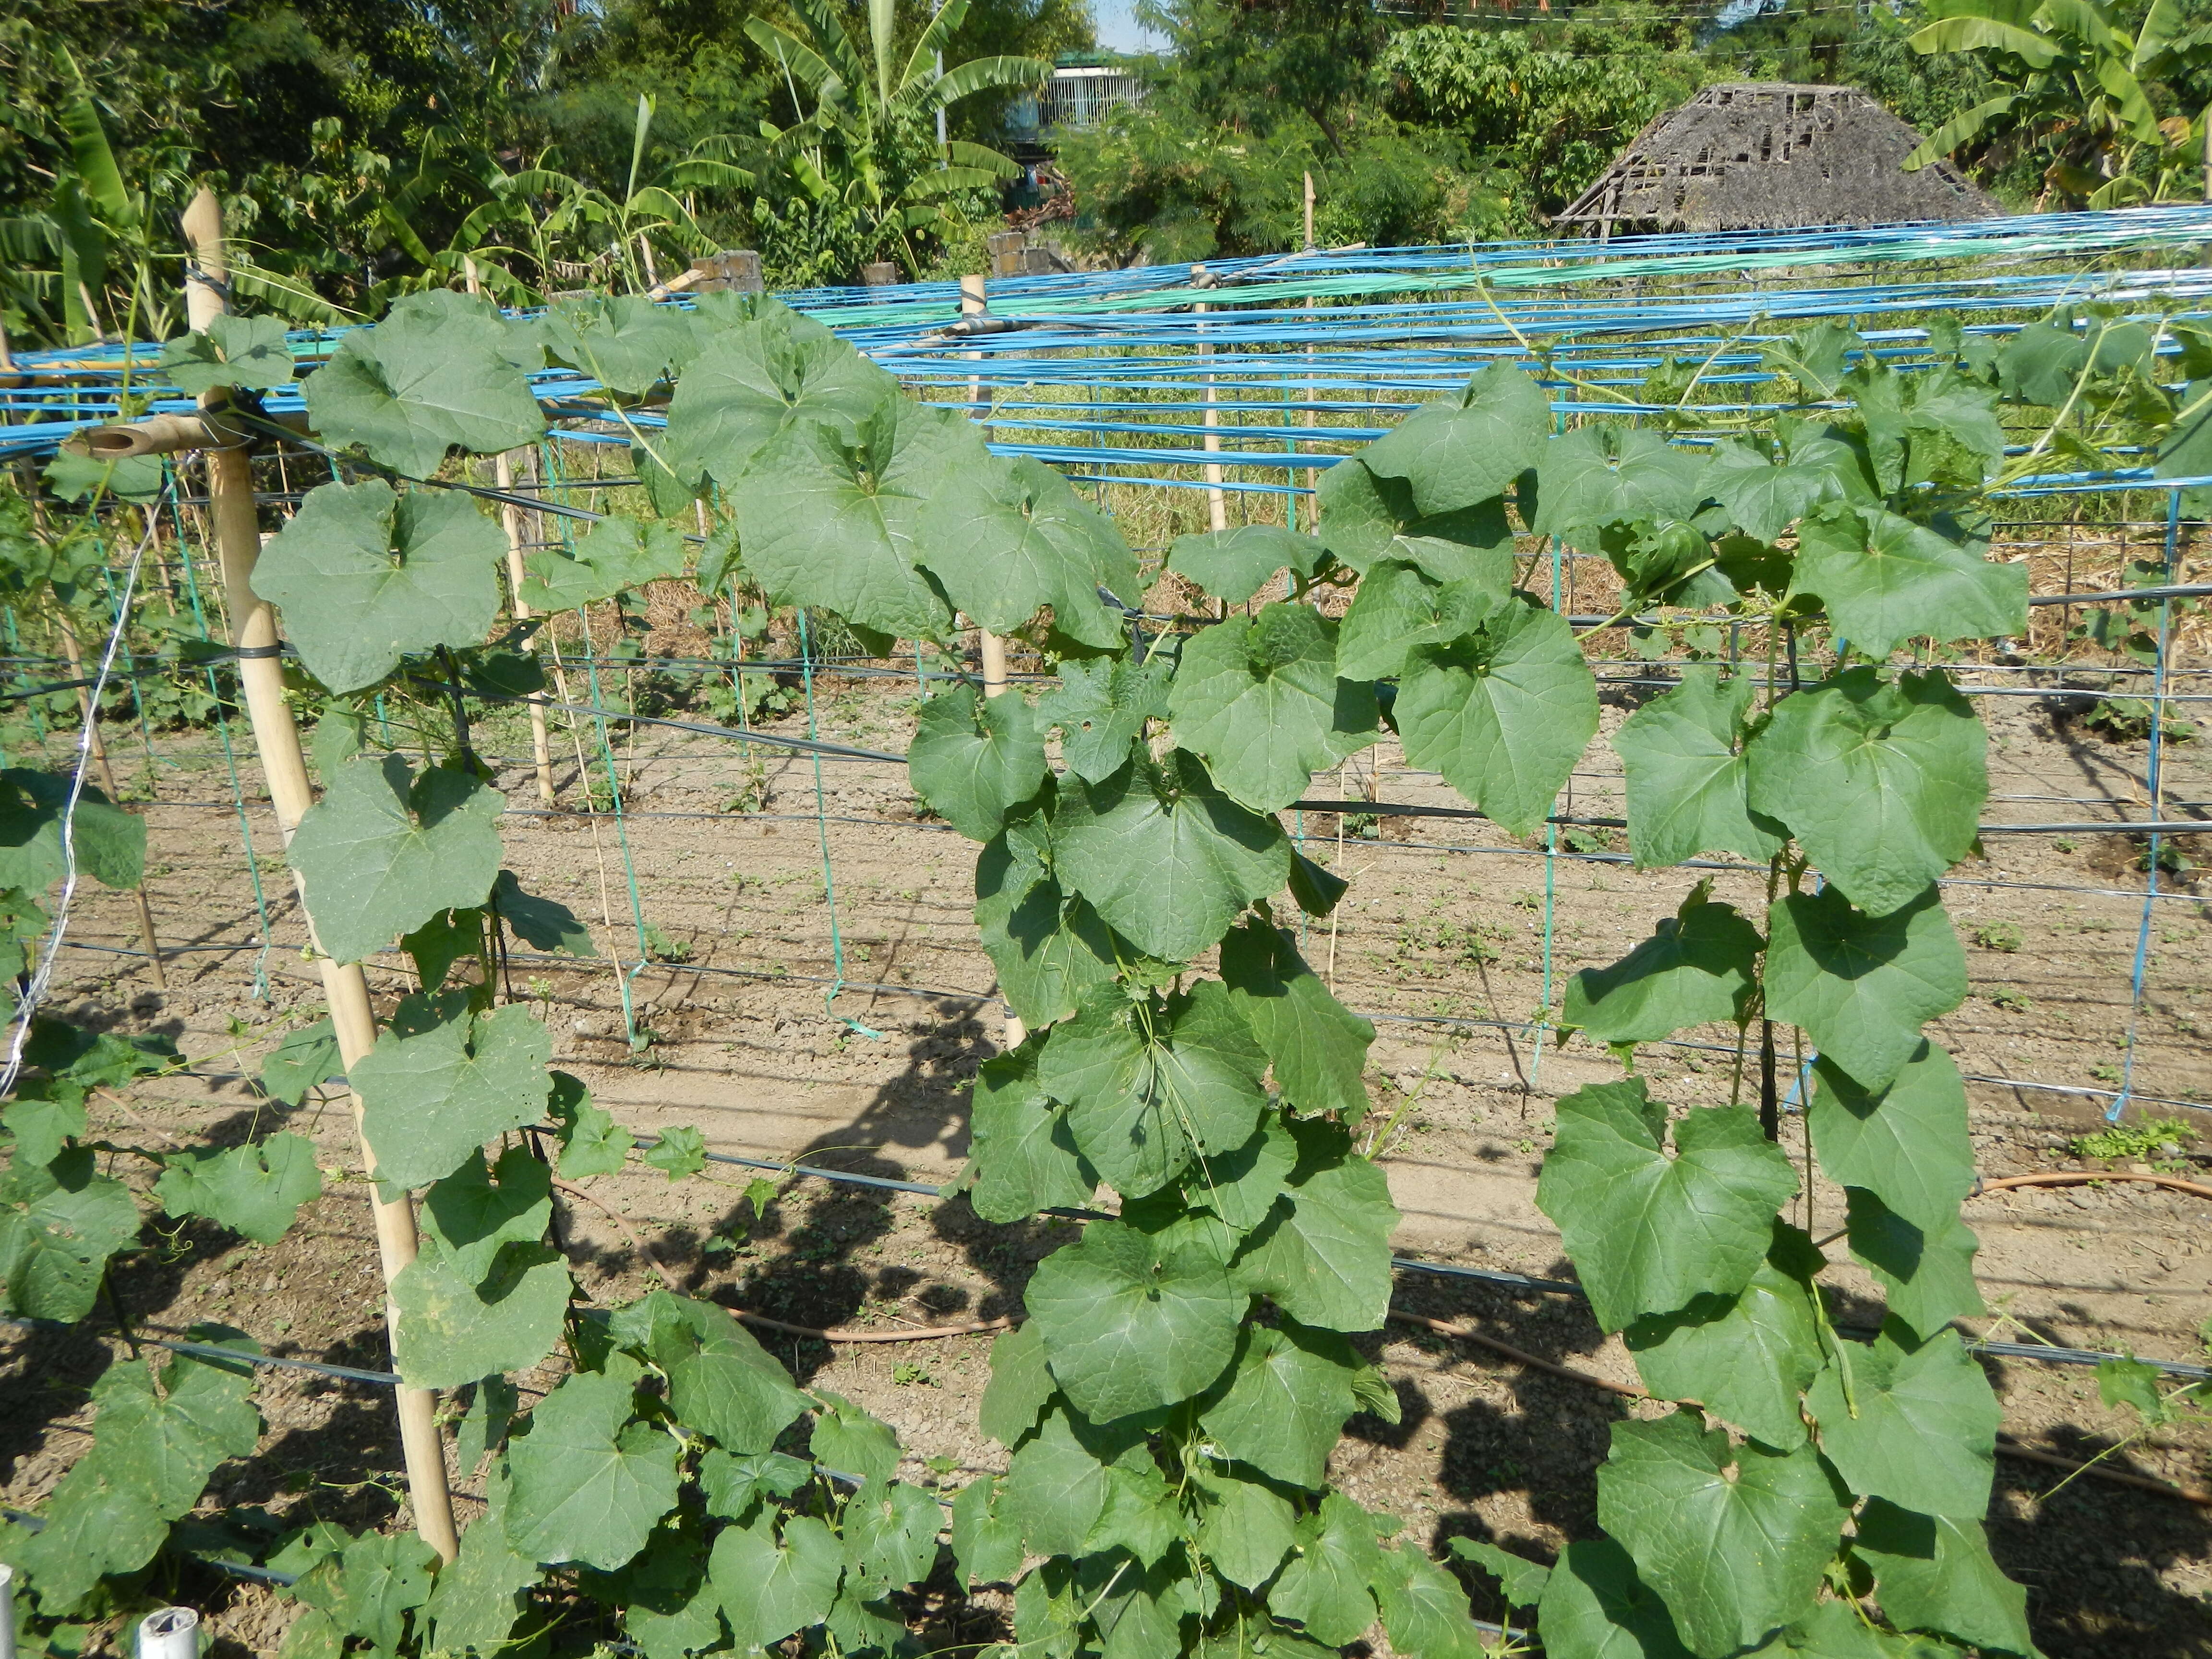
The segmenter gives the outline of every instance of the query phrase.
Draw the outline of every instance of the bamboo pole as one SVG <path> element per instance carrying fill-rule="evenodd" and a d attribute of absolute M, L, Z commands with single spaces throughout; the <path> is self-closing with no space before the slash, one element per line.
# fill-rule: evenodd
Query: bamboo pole
<path fill-rule="evenodd" d="M 122 800 L 106 744 L 99 727 L 91 686 L 78 686 L 79 704 L 89 734 L 91 755 L 109 800 L 121 808 Z M 156 991 L 167 992 L 165 971 L 143 875 L 133 894 L 152 981 Z M 86 678 L 82 646 L 65 617 L 58 622 L 58 630 L 72 679 Z"/>
<path fill-rule="evenodd" d="M 1204 465 L 1204 476 L 1207 487 L 1210 529 L 1217 533 L 1227 529 L 1224 469 L 1219 462 L 1209 461 Z M 1210 371 L 1205 375 L 1204 449 L 1210 453 L 1218 453 L 1220 447 L 1215 378 Z M 1212 279 L 1203 264 L 1195 264 L 1189 269 L 1192 287 L 1202 289 L 1212 287 Z M 1197 350 L 1201 359 L 1210 359 L 1212 347 L 1206 342 L 1201 324 Z M 1195 313 L 1202 315 L 1209 309 L 1204 302 L 1197 302 L 1193 308 Z"/>
<path fill-rule="evenodd" d="M 283 692 L 275 610 L 250 585 L 261 546 L 248 458 L 243 447 L 205 451 L 210 508 L 250 727 L 286 847 L 313 801 L 299 733 Z M 446 1561 L 455 1559 L 458 1542 L 434 1390 L 401 1387 L 396 1394 L 407 1480 L 418 1533 Z M 212 192 L 203 187 L 184 215 L 183 226 L 191 252 L 185 279 L 190 326 L 201 331 L 228 308 L 222 213 Z M 318 951 L 318 960 L 342 1060 L 349 1071 L 375 1047 L 375 1025 L 365 976 L 359 963 L 340 963 Z M 372 1185 L 371 1203 L 387 1297 L 386 1322 L 396 1339 L 397 1306 L 389 1295 L 390 1282 L 417 1256 L 417 1235 L 412 1206 L 404 1196 L 388 1200 Z M 375 1159 L 362 1129 L 362 1103 L 356 1091 L 350 1103 L 365 1167 L 374 1169 Z M 222 399 L 217 392 L 204 395 L 204 404 Z"/>

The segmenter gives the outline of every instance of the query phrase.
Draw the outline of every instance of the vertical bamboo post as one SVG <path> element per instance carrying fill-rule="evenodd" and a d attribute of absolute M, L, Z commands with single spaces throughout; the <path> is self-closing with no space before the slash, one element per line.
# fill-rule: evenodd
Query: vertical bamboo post
<path fill-rule="evenodd" d="M 98 771 L 101 784 L 111 802 L 121 806 L 121 795 L 114 776 L 108 752 L 99 726 L 90 685 L 78 686 L 79 702 L 89 735 L 91 755 Z M 156 990 L 167 992 L 166 977 L 143 877 L 133 895 L 153 983 Z M 82 646 L 66 617 L 59 621 L 58 630 L 72 679 L 87 678 Z"/>
<path fill-rule="evenodd" d="M 204 451 L 211 517 L 249 726 L 286 846 L 313 801 L 298 731 L 283 692 L 275 608 L 253 592 L 250 580 L 261 548 L 247 453 L 240 447 Z M 408 1484 L 419 1535 L 450 1563 L 459 1544 L 433 1390 L 403 1387 L 395 1390 Z M 190 252 L 186 276 L 187 314 L 191 328 L 203 330 L 228 307 L 221 210 L 212 192 L 203 187 L 184 215 L 183 227 Z M 375 1047 L 375 1025 L 364 973 L 358 963 L 340 963 L 317 951 L 325 991 L 343 1062 L 349 1070 Z M 387 1329 L 396 1327 L 397 1310 L 387 1291 L 392 1279 L 416 1257 L 417 1238 L 414 1212 L 405 1196 L 388 1201 L 372 1186 L 371 1201 L 386 1292 Z M 350 1099 L 365 1167 L 374 1167 L 374 1155 L 362 1130 L 362 1106 L 357 1091 Z M 215 407 L 225 399 L 220 391 L 203 395 L 203 408 Z"/>
<path fill-rule="evenodd" d="M 1204 465 L 1204 475 L 1207 488 L 1210 529 L 1218 533 L 1227 528 L 1223 466 L 1215 460 Z M 1204 448 L 1208 453 L 1218 453 L 1220 448 L 1215 379 L 1210 371 L 1205 375 Z M 1192 287 L 1204 290 L 1212 286 L 1212 280 L 1204 264 L 1193 264 L 1189 270 Z M 1201 359 L 1210 359 L 1212 347 L 1206 342 L 1203 324 L 1200 326 L 1197 351 Z M 1195 314 L 1204 315 L 1209 308 L 1203 301 L 1193 305 Z"/>
<path fill-rule="evenodd" d="M 1304 228 L 1303 252 L 1309 256 L 1316 251 L 1315 223 L 1316 191 L 1310 170 L 1304 175 Z M 1310 467 L 1305 471 L 1309 532 L 1319 533 L 1319 503 L 1314 493 L 1317 486 L 1317 471 Z M 1313 405 L 1317 393 L 1312 374 L 1314 356 L 1310 338 L 1307 349 L 1309 373 L 1306 392 L 1308 404 L 1303 422 L 1310 430 L 1316 427 L 1316 415 Z M 1310 293 L 1304 301 L 1305 309 L 1310 313 L 1316 304 Z M 1286 516 L 1291 521 L 1290 528 L 1297 529 L 1295 510 Z M 1308 440 L 1310 452 L 1312 440 Z"/>

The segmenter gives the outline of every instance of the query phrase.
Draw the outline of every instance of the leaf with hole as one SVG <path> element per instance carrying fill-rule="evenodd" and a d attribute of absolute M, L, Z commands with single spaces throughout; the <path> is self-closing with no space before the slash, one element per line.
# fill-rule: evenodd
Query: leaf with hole
<path fill-rule="evenodd" d="M 1145 732 L 1146 720 L 1167 716 L 1169 689 L 1175 665 L 1171 657 L 1155 651 L 1139 663 L 1123 658 L 1064 660 L 1060 665 L 1061 686 L 1042 696 L 1036 708 L 1039 726 L 1060 728 L 1062 759 L 1080 778 L 1095 784 L 1109 777 L 1129 760 L 1132 744 Z"/>

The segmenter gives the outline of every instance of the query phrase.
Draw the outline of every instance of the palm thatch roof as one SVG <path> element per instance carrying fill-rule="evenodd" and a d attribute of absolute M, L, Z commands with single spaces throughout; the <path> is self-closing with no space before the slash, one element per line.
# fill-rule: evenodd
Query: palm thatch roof
<path fill-rule="evenodd" d="M 1738 83 L 1709 87 L 1687 103 L 1650 123 L 1607 173 L 1553 222 L 1607 234 L 1617 231 L 1719 231 L 1969 220 L 1998 216 L 1999 205 L 1945 161 L 1908 173 L 1900 165 L 1921 137 L 1866 94 L 1854 88 L 1784 83 Z"/>

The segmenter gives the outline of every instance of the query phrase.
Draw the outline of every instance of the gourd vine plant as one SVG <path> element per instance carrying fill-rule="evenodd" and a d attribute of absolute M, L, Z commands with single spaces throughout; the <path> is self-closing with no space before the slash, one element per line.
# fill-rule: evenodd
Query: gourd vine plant
<path fill-rule="evenodd" d="M 1972 1179 L 1961 1081 L 1921 1028 L 1964 997 L 1964 962 L 1936 883 L 1972 847 L 1984 786 L 1982 727 L 1942 672 L 1893 670 L 1899 647 L 2019 633 L 2026 572 L 1988 559 L 1985 492 L 2004 468 L 1995 369 L 1970 353 L 1905 375 L 1843 331 L 1802 336 L 1783 354 L 1805 406 L 1692 444 L 1612 424 L 1555 434 L 1547 391 L 1501 365 L 1326 472 L 1318 537 L 1261 526 L 1179 540 L 1169 567 L 1235 605 L 1288 571 L 1288 597 L 1169 639 L 1132 633 L 1139 572 L 1121 534 L 1044 465 L 994 458 L 960 411 L 909 400 L 882 368 L 775 302 L 711 295 L 690 313 L 617 301 L 518 323 L 459 295 L 426 293 L 346 339 L 306 384 L 312 428 L 355 474 L 312 490 L 254 574 L 330 708 L 316 733 L 325 790 L 289 849 L 321 948 L 346 961 L 401 943 L 420 975 L 351 1076 L 379 1182 L 419 1194 L 423 1252 L 395 1281 L 397 1368 L 414 1385 L 474 1391 L 459 1449 L 489 1500 L 449 1565 L 415 1540 L 306 1528 L 271 1557 L 305 1606 L 287 1652 L 485 1650 L 611 1624 L 653 1659 L 807 1638 L 843 1653 L 901 1644 L 892 1595 L 933 1571 L 941 1516 L 883 1424 L 794 1380 L 721 1308 L 663 1289 L 611 1309 L 583 1298 L 548 1237 L 553 1181 L 622 1168 L 634 1139 L 550 1060 L 550 1034 L 501 987 L 509 941 L 588 954 L 581 927 L 502 868 L 499 795 L 469 738 L 471 690 L 527 695 L 526 629 L 496 629 L 502 536 L 466 496 L 436 486 L 452 451 L 493 454 L 544 434 L 525 374 L 550 356 L 599 379 L 634 444 L 654 510 L 681 525 L 710 495 L 728 515 L 700 557 L 709 592 L 738 571 L 775 604 L 833 613 L 866 642 L 952 645 L 965 625 L 1023 637 L 1060 669 L 1042 699 L 957 684 L 923 705 L 908 762 L 917 793 L 980 847 L 976 925 L 1027 1038 L 981 1070 L 963 1190 L 987 1220 L 1078 1211 L 1085 1230 L 1036 1270 L 1022 1326 L 996 1341 L 981 1422 L 1010 1457 L 952 1503 L 951 1547 L 961 1582 L 1013 1583 L 1015 1653 L 1319 1655 L 1382 1626 L 1408 1659 L 1472 1655 L 1483 1641 L 1454 1572 L 1327 1482 L 1329 1455 L 1355 1411 L 1394 1415 L 1396 1397 L 1352 1340 L 1386 1318 L 1395 1209 L 1360 1139 L 1371 1030 L 1303 962 L 1291 922 L 1330 913 L 1346 885 L 1295 849 L 1279 814 L 1384 729 L 1510 834 L 1535 831 L 1599 725 L 1599 690 L 1569 622 L 1519 585 L 1529 534 L 1607 556 L 1638 609 L 1720 607 L 1764 632 L 1765 673 L 1700 667 L 1620 730 L 1632 851 L 1645 866 L 1732 852 L 1765 873 L 1765 908 L 1747 915 L 1698 885 L 1650 941 L 1571 986 L 1564 1020 L 1620 1052 L 1715 1020 L 1739 1031 L 1736 1101 L 1674 1113 L 1636 1074 L 1565 1098 L 1540 1189 L 1604 1328 L 1623 1333 L 1666 1418 L 1619 1423 L 1598 1485 L 1603 1538 L 1571 1545 L 1551 1570 L 1470 1543 L 1558 1656 L 2032 1652 L 2021 1603 L 1982 1537 L 1997 1408 L 1948 1322 L 1979 1310 L 1959 1204 Z M 1844 1243 L 1888 1297 L 1872 1342 L 1838 1330 L 1814 1239 L 1783 1218 L 1798 1180 L 1776 1141 L 1790 1027 L 1817 1054 L 1808 1123 L 1820 1167 L 1850 1193 Z M 530 560 L 532 608 L 569 610 L 682 567 L 680 528 L 611 523 Z M 373 697 L 444 754 L 425 769 L 366 747 Z M 46 1518 L 82 1534 L 114 1473 L 96 1468 Z M 559 1354 L 567 1375 L 526 1413 L 507 1376 Z M 1800 677 L 1799 630 L 1823 627 L 1836 661 L 1817 683 Z M 312 1027 L 283 1051 L 295 1076 L 329 1069 Z M 653 1154 L 673 1176 L 701 1167 L 696 1135 Z"/>

